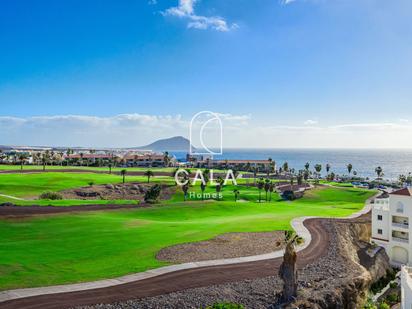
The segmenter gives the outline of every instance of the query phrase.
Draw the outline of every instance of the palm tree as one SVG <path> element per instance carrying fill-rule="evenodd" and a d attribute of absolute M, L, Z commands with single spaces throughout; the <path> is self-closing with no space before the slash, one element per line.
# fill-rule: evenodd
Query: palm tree
<path fill-rule="evenodd" d="M 377 174 L 378 178 L 380 178 L 383 172 L 383 171 L 382 167 L 379 166 L 375 168 L 375 173 Z"/>
<path fill-rule="evenodd" d="M 221 184 L 218 183 L 215 187 L 216 193 L 217 193 L 217 197 L 218 201 L 220 199 L 220 195 L 221 189 L 222 188 Z"/>
<path fill-rule="evenodd" d="M 316 173 L 317 171 L 317 182 L 316 180 L 317 184 L 319 181 L 320 173 L 322 169 L 322 165 L 321 164 L 317 164 L 314 166 Z"/>
<path fill-rule="evenodd" d="M 147 175 L 147 180 L 148 184 L 150 182 L 150 178 L 155 175 L 154 174 L 151 170 L 147 170 L 144 174 L 146 177 Z"/>
<path fill-rule="evenodd" d="M 238 189 L 234 189 L 233 191 L 235 199 L 235 203 L 238 199 L 238 197 L 240 193 Z"/>
<path fill-rule="evenodd" d="M 328 162 L 326 165 L 326 171 L 328 175 L 331 167 L 331 166 Z"/>
<path fill-rule="evenodd" d="M 380 184 L 380 180 L 383 175 L 384 175 L 382 167 L 379 166 L 375 168 L 375 173 L 377 174 L 378 184 L 379 186 Z"/>
<path fill-rule="evenodd" d="M 349 163 L 347 166 L 347 168 L 349 175 L 350 175 L 353 168 L 352 164 Z"/>
<path fill-rule="evenodd" d="M 256 183 L 257 172 L 257 168 L 255 165 L 253 168 L 254 183 L 255 185 Z"/>
<path fill-rule="evenodd" d="M 311 163 L 307 162 L 304 167 L 306 168 L 304 169 L 308 171 L 310 166 L 310 164 Z"/>
<path fill-rule="evenodd" d="M 287 303 L 297 296 L 298 281 L 296 264 L 297 258 L 297 254 L 295 248 L 295 246 L 301 243 L 304 240 L 292 231 L 285 231 L 284 244 L 285 242 L 285 249 L 282 263 L 279 269 L 279 274 L 283 282 L 283 288 L 281 300 L 283 303 Z"/>
<path fill-rule="evenodd" d="M 265 198 L 267 203 L 268 199 L 268 194 L 270 187 L 271 181 L 268 179 L 265 180 L 264 189 L 266 194 Z"/>
<path fill-rule="evenodd" d="M 257 184 L 259 192 L 259 204 L 261 201 L 261 192 L 264 187 L 264 183 L 265 185 L 263 178 L 260 178 Z"/>
<path fill-rule="evenodd" d="M 127 173 L 127 170 L 126 169 L 122 169 L 120 172 L 120 173 L 122 177 L 123 183 L 125 183 L 125 177 Z"/>
<path fill-rule="evenodd" d="M 47 151 L 43 153 L 42 153 L 41 157 L 41 161 L 43 166 L 43 171 L 45 171 L 46 167 L 46 165 L 49 159 L 48 153 Z"/>
<path fill-rule="evenodd" d="M 303 174 L 303 177 L 306 183 L 308 182 L 309 176 L 309 170 L 305 170 Z"/>
<path fill-rule="evenodd" d="M 407 177 L 404 175 L 399 175 L 399 182 L 401 186 L 402 188 L 407 180 Z"/>
<path fill-rule="evenodd" d="M 273 182 L 270 182 L 269 189 L 269 200 L 270 202 L 272 198 L 272 194 L 274 190 L 274 186 Z"/>
<path fill-rule="evenodd" d="M 200 185 L 200 187 L 202 194 L 202 202 L 204 199 L 204 192 L 206 188 L 206 183 L 202 181 Z"/>
<path fill-rule="evenodd" d="M 284 162 L 283 166 L 283 170 L 286 174 L 289 170 L 288 162 Z"/>
<path fill-rule="evenodd" d="M 168 167 L 170 163 L 170 159 L 169 154 L 166 150 L 166 152 L 164 152 L 164 158 L 163 156 L 164 166 L 167 167 Z"/>
<path fill-rule="evenodd" d="M 187 195 L 189 187 L 189 185 L 187 182 L 186 184 L 182 186 L 182 190 L 184 194 L 184 201 L 188 200 L 187 199 Z"/>
<path fill-rule="evenodd" d="M 25 154 L 21 153 L 20 155 L 19 153 L 19 159 L 21 167 L 21 170 L 23 170 L 23 165 L 26 159 L 27 158 Z"/>

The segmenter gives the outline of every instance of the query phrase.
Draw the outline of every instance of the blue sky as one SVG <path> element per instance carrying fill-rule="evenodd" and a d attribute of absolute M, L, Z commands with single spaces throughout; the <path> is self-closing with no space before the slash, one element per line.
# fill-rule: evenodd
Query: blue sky
<path fill-rule="evenodd" d="M 412 87 L 412 2 L 408 0 L 297 0 L 293 1 L 269 0 L 162 0 L 104 1 L 94 0 L 28 1 L 0 1 L 0 97 L 1 111 L 0 128 L 7 128 L 7 133 L 0 133 L 0 143 L 58 143 L 60 138 L 44 132 L 54 128 L 49 122 L 50 118 L 61 116 L 68 122 L 66 132 L 68 140 L 82 144 L 90 143 L 91 137 L 83 140 L 70 129 L 73 125 L 67 115 L 83 116 L 73 121 L 80 127 L 79 120 L 90 124 L 90 116 L 106 123 L 115 121 L 125 131 L 116 117 L 125 114 L 138 119 L 135 130 L 150 119 L 163 122 L 163 117 L 188 121 L 193 114 L 204 109 L 225 114 L 229 122 L 237 117 L 246 117 L 248 122 L 238 126 L 244 130 L 280 127 L 289 134 L 279 139 L 279 132 L 267 136 L 282 143 L 257 143 L 252 146 L 272 147 L 317 147 L 321 141 L 323 147 L 346 147 L 375 146 L 383 132 L 397 143 L 383 144 L 388 147 L 412 147 L 412 143 L 405 145 L 398 132 L 410 132 Z M 342 128 L 361 126 L 363 132 L 380 130 L 380 134 L 369 140 L 367 135 L 351 144 L 349 136 L 341 144 L 334 142 L 336 136 L 326 143 L 325 138 L 336 125 Z M 317 132 L 296 145 L 294 133 L 306 125 Z M 134 144 L 143 144 L 151 139 L 175 134 L 169 130 L 143 135 Z M 241 137 L 228 134 L 232 147 L 249 145 Z M 28 127 L 38 136 L 22 136 Z M 175 133 L 186 135 L 183 123 L 181 130 Z M 118 137 L 118 146 L 127 143 Z M 98 146 L 105 143 L 103 136 Z"/>

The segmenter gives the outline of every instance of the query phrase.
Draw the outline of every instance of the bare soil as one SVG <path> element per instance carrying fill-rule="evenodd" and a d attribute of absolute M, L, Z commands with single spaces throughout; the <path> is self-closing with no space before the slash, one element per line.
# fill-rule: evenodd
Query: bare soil
<path fill-rule="evenodd" d="M 180 263 L 193 262 L 217 259 L 232 258 L 269 253 L 283 248 L 284 231 L 276 231 L 274 232 L 252 233 L 228 233 L 220 235 L 210 240 L 192 243 L 181 244 L 165 248 L 159 251 L 156 258 L 160 260 L 175 263 Z"/>
<path fill-rule="evenodd" d="M 123 184 L 116 184 L 96 185 L 65 190 L 60 192 L 64 199 L 98 200 L 138 200 L 142 201 L 146 192 L 150 187 L 155 185 L 150 183 L 125 183 Z M 162 185 L 162 191 L 161 189 L 160 199 L 165 199 L 169 198 L 171 194 L 175 191 L 175 188 L 167 185 Z"/>

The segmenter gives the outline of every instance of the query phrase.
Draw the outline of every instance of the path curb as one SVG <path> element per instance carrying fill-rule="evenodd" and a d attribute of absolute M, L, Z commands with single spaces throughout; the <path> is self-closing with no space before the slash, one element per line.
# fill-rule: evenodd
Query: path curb
<path fill-rule="evenodd" d="M 51 294 L 64 293 L 103 288 L 134 282 L 182 270 L 193 269 L 204 267 L 218 266 L 232 264 L 237 264 L 278 258 L 283 256 L 283 250 L 279 250 L 271 253 L 244 257 L 193 262 L 167 266 L 142 272 L 111 279 L 107 279 L 89 282 L 43 287 L 9 290 L 0 292 L 0 303 L 6 301 L 36 296 Z M 304 242 L 295 250 L 298 252 L 304 250 L 310 245 L 312 238 L 310 232 L 304 225 L 304 221 L 308 219 L 321 218 L 323 219 L 332 217 L 313 217 L 302 217 L 296 218 L 291 221 L 291 225 L 298 235 L 304 238 Z M 377 196 L 373 196 L 366 201 L 363 209 L 344 218 L 339 218 L 333 217 L 335 219 L 352 219 L 363 215 L 367 213 L 371 210 L 371 200 Z"/>

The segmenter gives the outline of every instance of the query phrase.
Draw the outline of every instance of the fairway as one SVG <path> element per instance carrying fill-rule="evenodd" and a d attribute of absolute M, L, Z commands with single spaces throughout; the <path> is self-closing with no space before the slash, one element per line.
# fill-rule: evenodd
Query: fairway
<path fill-rule="evenodd" d="M 252 201 L 245 200 L 241 202 L 233 202 L 232 186 L 226 186 L 224 190 L 224 197 L 222 201 L 198 201 L 182 202 L 182 194 L 178 193 L 170 201 L 148 208 L 103 212 L 105 211 L 27 218 L 0 220 L 0 290 L 88 281 L 114 277 L 159 267 L 166 264 L 155 260 L 156 253 L 164 247 L 180 243 L 205 240 L 226 232 L 254 232 L 290 229 L 291 218 L 303 216 L 346 216 L 361 209 L 366 199 L 375 193 L 371 191 L 349 188 L 318 188 L 306 193 L 304 198 L 291 202 L 280 201 L 275 194 L 272 202 L 259 203 Z M 245 188 L 253 200 L 257 199 L 258 193 L 256 188 Z"/>
<path fill-rule="evenodd" d="M 28 199 L 26 200 L 21 200 L 0 196 L 0 203 L 5 202 L 10 202 L 19 205 L 31 205 L 35 204 L 40 205 L 67 206 L 74 205 L 97 204 L 109 204 L 113 203 L 122 204 L 136 203 L 136 201 L 118 200 L 116 201 L 102 200 L 89 201 L 85 200 L 58 200 L 54 201 L 46 200 L 37 200 L 38 196 L 45 191 L 58 191 L 67 189 L 88 186 L 91 181 L 96 185 L 110 183 L 114 184 L 123 182 L 121 175 L 90 173 L 73 173 L 51 172 L 49 173 L 17 174 L 0 174 L 0 194 L 14 197 Z M 172 177 L 162 176 L 151 177 L 151 182 L 159 182 L 173 184 Z M 147 182 L 147 177 L 143 176 L 130 176 L 126 175 L 125 182 Z"/>

